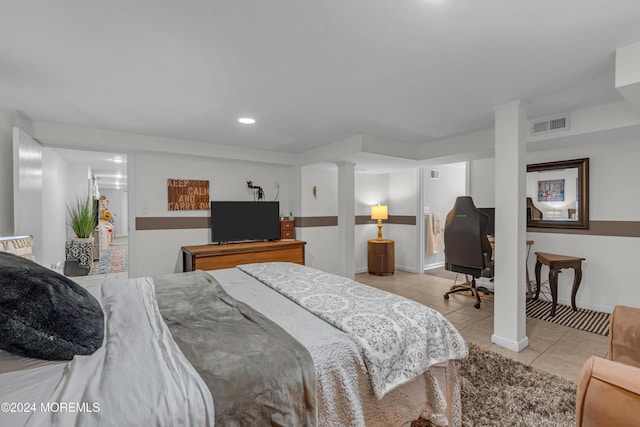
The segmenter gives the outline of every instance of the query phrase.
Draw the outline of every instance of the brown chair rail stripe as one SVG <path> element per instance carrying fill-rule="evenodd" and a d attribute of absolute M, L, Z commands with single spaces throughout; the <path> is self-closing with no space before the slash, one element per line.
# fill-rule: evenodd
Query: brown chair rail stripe
<path fill-rule="evenodd" d="M 388 220 L 383 220 L 383 224 L 391 224 L 412 225 L 416 225 L 416 217 L 409 215 L 389 215 Z M 355 225 L 372 224 L 376 224 L 378 220 L 374 220 L 368 215 L 356 215 L 355 220 Z"/>
<path fill-rule="evenodd" d="M 589 230 L 575 229 L 561 229 L 528 227 L 527 231 L 534 233 L 547 233 L 593 235 L 617 237 L 640 237 L 640 221 L 599 221 L 591 220 Z M 206 229 L 211 228 L 210 217 L 136 217 L 135 225 L 137 230 L 198 229 Z M 295 227 L 309 227 L 338 226 L 338 216 L 317 216 L 315 217 L 295 217 Z M 389 215 L 389 219 L 382 224 L 393 224 L 416 225 L 416 216 Z M 377 222 L 366 215 L 356 215 L 354 221 L 356 225 L 374 224 Z"/>
<path fill-rule="evenodd" d="M 586 235 L 596 235 L 616 237 L 640 237 L 640 221 L 616 221 L 594 220 L 589 220 L 589 229 L 562 229 L 546 228 L 528 227 L 526 232 L 541 233 L 577 234 Z"/>
<path fill-rule="evenodd" d="M 338 225 L 338 216 L 310 216 L 308 217 L 295 217 L 295 227 L 313 227 L 334 226 Z"/>
<path fill-rule="evenodd" d="M 156 230 L 179 229 L 193 229 L 210 228 L 211 226 L 210 217 L 136 217 L 136 230 Z"/>

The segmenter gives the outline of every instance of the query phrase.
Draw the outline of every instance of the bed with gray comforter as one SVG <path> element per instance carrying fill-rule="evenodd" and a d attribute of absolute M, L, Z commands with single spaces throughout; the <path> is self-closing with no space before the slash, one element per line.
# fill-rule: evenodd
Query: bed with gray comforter
<path fill-rule="evenodd" d="M 460 421 L 459 386 L 455 360 L 467 356 L 466 344 L 454 327 L 440 314 L 413 301 L 357 283 L 346 278 L 291 263 L 261 263 L 231 269 L 177 274 L 154 278 L 159 310 L 177 344 L 208 386 L 214 399 L 216 425 L 374 426 L 407 425 L 420 416 L 435 425 L 458 425 Z"/>

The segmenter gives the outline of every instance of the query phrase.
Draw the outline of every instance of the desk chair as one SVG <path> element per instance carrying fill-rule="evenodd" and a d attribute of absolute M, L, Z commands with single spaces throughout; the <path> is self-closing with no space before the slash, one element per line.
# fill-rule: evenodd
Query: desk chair
<path fill-rule="evenodd" d="M 451 271 L 468 275 L 472 277 L 471 283 L 459 284 L 454 284 L 448 292 L 443 295 L 447 301 L 451 293 L 470 291 L 478 299 L 474 307 L 479 309 L 481 303 L 479 291 L 488 295 L 494 292 L 484 287 L 476 287 L 476 278 L 483 277 L 493 277 L 492 248 L 487 236 L 487 230 L 489 222 L 489 216 L 476 208 L 471 197 L 462 196 L 457 198 L 453 208 L 447 215 L 444 230 L 444 237 L 445 269 Z"/>

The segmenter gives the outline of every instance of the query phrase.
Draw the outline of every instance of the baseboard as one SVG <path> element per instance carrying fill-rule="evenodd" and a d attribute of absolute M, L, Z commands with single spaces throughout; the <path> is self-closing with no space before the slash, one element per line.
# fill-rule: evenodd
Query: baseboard
<path fill-rule="evenodd" d="M 421 273 L 414 268 L 412 267 L 403 266 L 399 265 L 396 265 L 395 267 L 397 271 L 398 270 L 406 271 L 406 272 L 418 274 Z"/>
<path fill-rule="evenodd" d="M 509 340 L 509 339 L 493 334 L 490 340 L 495 344 L 508 349 L 512 351 L 519 352 L 523 351 L 529 345 L 527 335 L 518 341 Z"/>
<path fill-rule="evenodd" d="M 445 263 L 443 262 L 439 262 L 437 263 L 427 264 L 423 266 L 423 272 L 424 270 L 428 270 L 444 267 Z"/>
<path fill-rule="evenodd" d="M 360 268 L 356 268 L 355 270 L 355 274 L 358 274 L 368 272 L 368 267 L 362 267 Z"/>

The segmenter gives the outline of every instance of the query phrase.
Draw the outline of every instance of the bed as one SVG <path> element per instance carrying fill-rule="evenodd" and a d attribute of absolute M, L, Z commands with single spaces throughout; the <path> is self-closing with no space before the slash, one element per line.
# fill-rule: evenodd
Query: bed
<path fill-rule="evenodd" d="M 0 411 L 0 425 L 236 425 L 403 426 L 421 417 L 436 425 L 459 425 L 461 416 L 460 393 L 455 360 L 467 356 L 466 344 L 454 327 L 439 313 L 405 299 L 319 270 L 288 263 L 263 263 L 207 272 L 182 273 L 153 278 L 117 280 L 89 287 L 88 291 L 100 301 L 105 317 L 104 344 L 91 355 L 76 356 L 70 361 L 46 361 L 17 356 L 0 349 L 0 401 L 10 403 Z M 276 378 L 265 378 L 262 392 L 238 378 L 252 377 L 243 370 L 260 362 L 259 358 L 272 365 L 254 371 L 276 372 Z M 268 337 L 256 338 L 260 346 L 237 349 L 257 330 L 266 332 Z M 246 325 L 230 333 L 225 326 L 239 318 L 251 320 Z M 382 316 L 383 306 L 389 307 L 390 319 L 371 323 L 371 318 Z M 252 396 L 241 403 L 243 393 Z M 222 335 L 210 336 L 212 328 Z M 230 340 L 225 350 L 218 346 Z"/>

